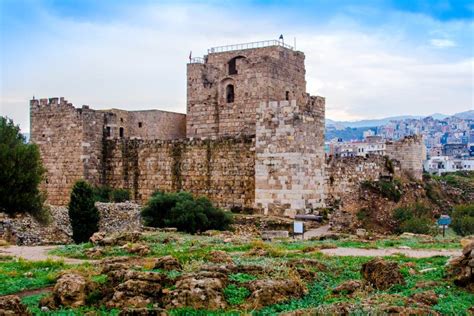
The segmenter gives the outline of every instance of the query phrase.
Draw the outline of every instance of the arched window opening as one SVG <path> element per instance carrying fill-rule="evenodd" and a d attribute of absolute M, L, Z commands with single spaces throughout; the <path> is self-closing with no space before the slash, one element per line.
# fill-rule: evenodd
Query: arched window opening
<path fill-rule="evenodd" d="M 237 63 L 237 59 L 241 59 L 246 57 L 243 56 L 237 56 L 233 58 L 228 62 L 228 73 L 229 75 L 233 75 L 238 74 Z"/>
<path fill-rule="evenodd" d="M 234 101 L 234 86 L 232 84 L 228 84 L 226 88 L 226 102 L 229 103 L 233 103 Z"/>
<path fill-rule="evenodd" d="M 125 128 L 121 127 L 119 129 L 119 134 L 120 138 L 123 138 L 124 136 L 124 129 Z"/>
<path fill-rule="evenodd" d="M 285 95 L 285 99 L 288 100 L 289 100 L 289 91 L 286 91 Z"/>

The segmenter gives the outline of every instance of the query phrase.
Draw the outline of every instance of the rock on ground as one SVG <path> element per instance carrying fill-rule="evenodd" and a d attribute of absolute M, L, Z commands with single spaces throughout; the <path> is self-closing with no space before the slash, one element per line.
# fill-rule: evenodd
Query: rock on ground
<path fill-rule="evenodd" d="M 331 291 L 335 294 L 343 294 L 341 293 L 351 294 L 362 287 L 363 285 L 361 281 L 357 280 L 349 280 L 340 284 Z"/>
<path fill-rule="evenodd" d="M 361 274 L 364 279 L 377 289 L 381 290 L 385 290 L 396 284 L 405 284 L 404 278 L 400 271 L 398 264 L 394 262 L 387 261 L 381 258 L 375 258 L 362 265 Z"/>
<path fill-rule="evenodd" d="M 26 306 L 22 304 L 20 299 L 18 296 L 14 295 L 7 295 L 9 296 L 4 296 L 0 297 L 0 315 L 5 316 L 18 316 L 16 315 L 27 316 L 32 314 L 28 311 Z"/>
<path fill-rule="evenodd" d="M 217 310 L 226 308 L 227 304 L 223 294 L 223 289 L 225 288 L 227 281 L 227 275 L 217 272 L 202 271 L 196 273 L 184 275 L 177 282 L 174 290 L 170 291 L 163 299 L 163 301 L 165 308 L 170 309 L 185 307 L 189 307 L 194 309 Z"/>
<path fill-rule="evenodd" d="M 73 308 L 83 306 L 85 305 L 87 296 L 90 291 L 90 286 L 85 277 L 76 273 L 66 273 L 59 278 L 54 286 L 52 295 L 44 297 L 40 302 L 40 306 L 48 307 L 50 309 L 55 309 L 60 306 L 71 307 Z"/>
<path fill-rule="evenodd" d="M 448 276 L 454 279 L 454 284 L 461 287 L 465 287 L 469 291 L 474 293 L 474 241 L 468 242 L 470 243 L 465 242 L 461 256 L 451 259 L 447 264 L 447 272 Z"/>
<path fill-rule="evenodd" d="M 269 305 L 278 303 L 292 298 L 296 298 L 300 297 L 306 293 L 305 287 L 299 282 L 292 280 L 259 280 L 248 283 L 247 287 L 252 292 L 248 302 L 252 308 L 258 308 Z"/>
<path fill-rule="evenodd" d="M 164 256 L 160 258 L 158 258 L 155 264 L 154 269 L 160 269 L 168 271 L 175 270 L 182 270 L 182 267 L 178 260 L 170 255 L 166 256 Z"/>

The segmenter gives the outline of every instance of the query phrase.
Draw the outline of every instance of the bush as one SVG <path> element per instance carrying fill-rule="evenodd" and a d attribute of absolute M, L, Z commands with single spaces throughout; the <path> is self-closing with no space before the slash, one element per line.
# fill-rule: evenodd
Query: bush
<path fill-rule="evenodd" d="M 94 193 L 94 200 L 98 202 L 102 202 L 107 203 L 112 202 L 119 203 L 124 202 L 130 200 L 130 194 L 129 190 L 125 189 L 113 189 L 107 186 L 98 186 L 93 189 Z"/>
<path fill-rule="evenodd" d="M 456 233 L 463 236 L 474 234 L 474 205 L 473 204 L 469 205 L 462 205 L 455 207 L 452 216 L 452 222 L 451 226 Z"/>
<path fill-rule="evenodd" d="M 95 205 L 93 188 L 86 182 L 82 180 L 78 180 L 73 187 L 69 204 L 69 216 L 73 233 L 73 240 L 77 243 L 87 242 L 92 235 L 93 234 L 98 231 L 99 213 Z"/>
<path fill-rule="evenodd" d="M 124 202 L 130 200 L 130 193 L 128 190 L 124 189 L 113 189 L 110 195 L 110 199 L 112 202 L 119 203 Z"/>
<path fill-rule="evenodd" d="M 381 180 L 377 181 L 366 181 L 362 182 L 361 187 L 369 189 L 397 203 L 401 198 L 402 195 L 401 184 L 398 180 L 394 180 L 390 181 L 386 180 Z"/>
<path fill-rule="evenodd" d="M 189 193 L 185 192 L 171 193 L 155 192 L 150 199 L 145 207 L 142 211 L 142 215 L 145 225 L 156 227 L 175 227 L 179 230 L 191 233 L 201 232 L 206 230 L 213 229 L 222 230 L 227 229 L 232 221 L 230 214 L 213 206 L 211 202 L 206 197 L 195 198 Z"/>
<path fill-rule="evenodd" d="M 422 203 L 416 203 L 405 207 L 401 207 L 394 210 L 393 217 L 397 224 L 395 231 L 399 233 L 407 232 L 419 234 L 428 234 L 433 233 L 433 221 L 431 217 L 430 209 Z"/>
<path fill-rule="evenodd" d="M 434 230 L 433 221 L 427 218 L 411 218 L 407 220 L 406 220 L 400 224 L 400 231 L 402 232 L 406 232 L 418 234 L 432 234 Z"/>
<path fill-rule="evenodd" d="M 25 143 L 25 138 L 21 135 L 19 126 L 14 125 L 13 121 L 0 116 L 0 211 L 12 214 L 26 212 L 35 215 L 42 212 L 44 198 L 39 189 L 39 185 L 43 179 L 43 175 L 45 170 L 42 166 L 39 150 L 36 145 Z"/>

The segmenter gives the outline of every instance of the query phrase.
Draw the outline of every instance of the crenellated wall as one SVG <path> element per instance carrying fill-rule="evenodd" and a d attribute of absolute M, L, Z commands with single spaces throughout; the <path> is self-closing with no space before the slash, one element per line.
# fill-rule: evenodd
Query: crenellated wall
<path fill-rule="evenodd" d="M 296 100 L 300 104 L 304 104 L 307 99 L 304 61 L 305 57 L 303 53 L 279 46 L 266 47 L 211 53 L 204 57 L 205 63 L 190 63 L 187 67 L 187 136 L 196 138 L 216 136 L 254 135 L 256 126 L 255 113 L 261 102 L 285 100 Z M 228 102 L 226 90 L 229 85 L 233 85 L 234 93 L 232 102 Z M 235 61 L 235 72 L 231 71 L 229 64 Z"/>

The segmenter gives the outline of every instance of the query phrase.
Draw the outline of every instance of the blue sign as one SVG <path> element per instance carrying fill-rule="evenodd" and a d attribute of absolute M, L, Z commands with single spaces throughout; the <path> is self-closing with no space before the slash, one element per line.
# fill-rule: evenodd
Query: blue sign
<path fill-rule="evenodd" d="M 447 215 L 442 215 L 438 220 L 438 225 L 450 225 L 451 223 L 451 218 Z"/>

